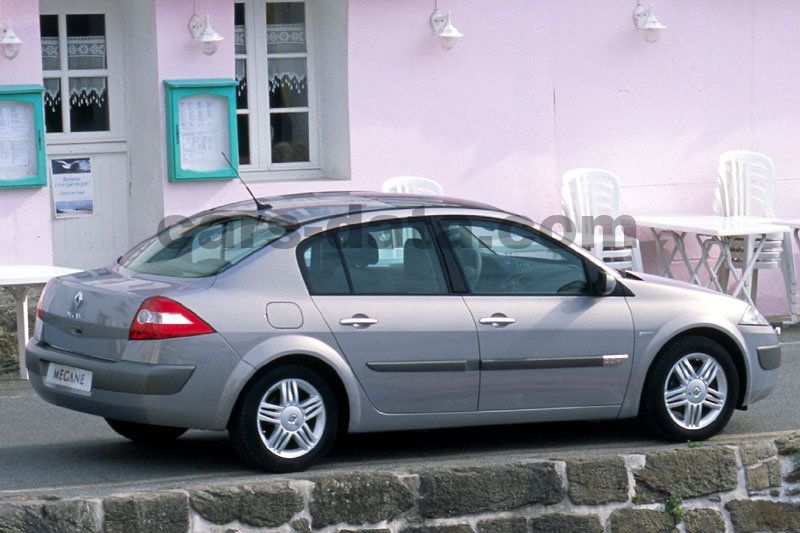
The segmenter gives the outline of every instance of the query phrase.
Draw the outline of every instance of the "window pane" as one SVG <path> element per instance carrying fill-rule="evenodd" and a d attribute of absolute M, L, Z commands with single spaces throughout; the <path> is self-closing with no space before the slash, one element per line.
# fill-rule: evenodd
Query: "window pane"
<path fill-rule="evenodd" d="M 107 77 L 87 77 L 85 78 L 69 78 L 70 102 L 70 126 L 72 132 L 100 131 L 109 131 L 109 120 L 107 86 Z"/>
<path fill-rule="evenodd" d="M 303 107 L 308 107 L 307 74 L 306 58 L 275 59 L 271 58 L 268 62 L 270 93 L 270 108 Z"/>
<path fill-rule="evenodd" d="M 398 223 L 357 228 L 336 233 L 353 286 L 353 292 L 357 294 L 439 294 L 448 292 L 443 271 L 432 239 L 426 225 L 418 223 Z"/>
<path fill-rule="evenodd" d="M 246 41 L 245 18 L 245 7 L 243 3 L 235 3 L 234 20 L 234 38 L 235 54 L 246 54 Z"/>
<path fill-rule="evenodd" d="M 48 133 L 59 133 L 63 131 L 62 99 L 60 79 L 54 78 L 52 79 L 44 79 L 44 108 L 46 131 Z"/>
<path fill-rule="evenodd" d="M 244 109 L 248 108 L 248 93 L 246 71 L 246 59 L 236 59 L 235 61 L 236 79 L 238 82 L 236 104 L 238 109 Z"/>
<path fill-rule="evenodd" d="M 301 265 L 304 270 L 309 292 L 316 294 L 344 294 L 350 292 L 345 272 L 332 235 L 328 234 L 310 239 L 301 249 L 302 260 Z"/>
<path fill-rule="evenodd" d="M 68 69 L 106 69 L 105 15 L 66 15 L 67 30 L 68 64 Z"/>
<path fill-rule="evenodd" d="M 267 27 L 268 53 L 297 53 L 306 51 L 305 36 L 305 6 L 303 2 L 278 2 L 267 4 Z"/>
<path fill-rule="evenodd" d="M 249 115 L 245 114 L 237 115 L 238 142 L 239 156 L 239 164 L 246 165 L 251 163 L 250 156 L 249 121 Z"/>
<path fill-rule="evenodd" d="M 272 163 L 296 162 L 309 162 L 309 136 L 308 113 L 274 113 L 270 115 L 272 146 Z"/>
<path fill-rule="evenodd" d="M 582 259 L 571 251 L 531 231 L 505 223 L 486 221 L 447 221 L 446 233 L 471 292 L 482 294 L 505 294 L 566 295 L 587 294 L 588 288 Z"/>
<path fill-rule="evenodd" d="M 119 264 L 136 272 L 158 275 L 192 278 L 210 276 L 242 260 L 285 234 L 286 228 L 258 217 L 242 216 L 236 218 L 211 214 L 204 214 L 185 221 L 146 241 L 127 253 L 119 260 Z"/>
<path fill-rule="evenodd" d="M 44 15 L 40 17 L 41 38 L 42 60 L 42 66 L 43 70 L 60 70 L 60 53 L 58 23 L 58 15 Z"/>

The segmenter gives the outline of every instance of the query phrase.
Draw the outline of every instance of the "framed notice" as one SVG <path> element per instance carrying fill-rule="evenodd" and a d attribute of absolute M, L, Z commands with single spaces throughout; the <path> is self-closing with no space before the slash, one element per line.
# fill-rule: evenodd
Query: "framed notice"
<path fill-rule="evenodd" d="M 42 86 L 27 85 L 25 86 L 0 86 L 0 188 L 39 187 L 47 185 L 45 159 L 44 136 L 43 103 L 42 96 L 43 90 Z"/>
<path fill-rule="evenodd" d="M 238 169 L 238 142 L 235 97 L 237 81 L 233 79 L 208 79 L 204 80 L 165 80 L 167 122 L 169 180 L 174 181 L 232 179 Z M 233 168 L 227 163 L 225 156 L 231 161 Z"/>
<path fill-rule="evenodd" d="M 51 176 L 51 185 L 55 218 L 70 218 L 90 216 L 94 213 L 93 188 L 92 161 L 88 156 L 79 158 L 50 158 Z"/>

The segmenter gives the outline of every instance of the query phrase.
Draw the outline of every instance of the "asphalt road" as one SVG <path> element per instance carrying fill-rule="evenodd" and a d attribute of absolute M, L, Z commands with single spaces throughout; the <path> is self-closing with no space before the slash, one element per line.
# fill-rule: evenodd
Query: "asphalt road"
<path fill-rule="evenodd" d="M 173 443 L 157 448 L 140 447 L 118 436 L 99 418 L 70 411 L 46 404 L 26 387 L 0 384 L 0 500 L 30 497 L 63 496 L 82 493 L 93 494 L 157 486 L 166 487 L 253 476 L 260 473 L 242 465 L 227 440 L 227 433 L 192 431 Z M 346 436 L 318 469 L 383 467 L 467 458 L 491 461 L 507 456 L 538 454 L 585 453 L 601 449 L 640 450 L 644 447 L 661 445 L 635 421 L 544 424 Z M 796 407 L 800 392 L 800 329 L 794 328 L 782 335 L 784 360 L 777 390 L 769 398 L 735 414 L 721 438 L 800 429 L 800 410 Z"/>

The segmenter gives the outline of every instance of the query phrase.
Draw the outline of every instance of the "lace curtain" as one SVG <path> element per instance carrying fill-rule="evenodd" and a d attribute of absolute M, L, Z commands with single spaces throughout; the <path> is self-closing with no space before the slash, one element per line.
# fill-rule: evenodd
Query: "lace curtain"
<path fill-rule="evenodd" d="M 67 37 L 68 69 L 106 69 L 106 41 L 105 36 L 94 36 Z M 58 37 L 41 37 L 43 70 L 60 70 L 60 43 Z"/>
<path fill-rule="evenodd" d="M 87 77 L 83 78 L 69 78 L 69 101 L 71 107 L 86 107 L 95 105 L 102 108 L 106 102 L 107 78 L 103 77 Z M 60 83 L 60 79 L 56 78 L 45 78 L 44 83 L 45 92 L 44 95 L 44 103 L 51 111 L 55 111 L 61 103 L 62 99 Z"/>

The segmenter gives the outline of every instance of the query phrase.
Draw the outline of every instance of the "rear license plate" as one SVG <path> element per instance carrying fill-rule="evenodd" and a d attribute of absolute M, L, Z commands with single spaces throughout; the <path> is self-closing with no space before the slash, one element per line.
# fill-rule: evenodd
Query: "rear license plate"
<path fill-rule="evenodd" d="M 55 385 L 68 388 L 73 390 L 85 392 L 90 392 L 92 383 L 92 372 L 90 371 L 59 364 L 49 363 L 45 383 L 49 385 Z"/>

